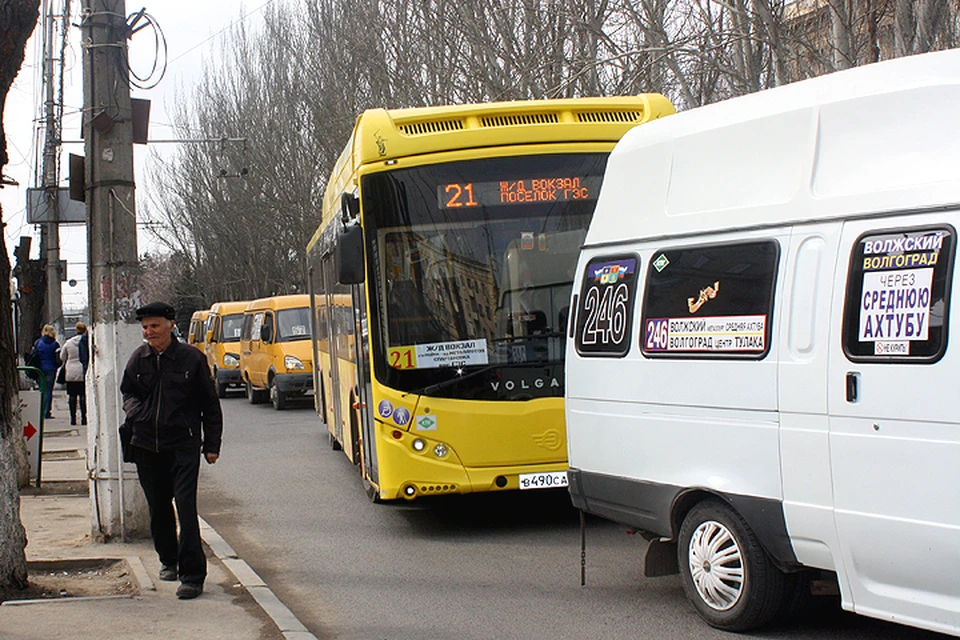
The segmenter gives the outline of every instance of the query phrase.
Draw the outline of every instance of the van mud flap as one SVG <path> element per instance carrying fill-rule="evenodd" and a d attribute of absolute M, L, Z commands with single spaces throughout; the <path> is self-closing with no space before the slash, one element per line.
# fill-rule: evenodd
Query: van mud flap
<path fill-rule="evenodd" d="M 661 577 L 679 573 L 676 543 L 664 538 L 650 540 L 645 556 L 644 565 L 644 577 Z"/>

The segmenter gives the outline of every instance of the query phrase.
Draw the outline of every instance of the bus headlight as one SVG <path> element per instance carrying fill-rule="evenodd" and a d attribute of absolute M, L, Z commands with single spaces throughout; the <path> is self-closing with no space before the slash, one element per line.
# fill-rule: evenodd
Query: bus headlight
<path fill-rule="evenodd" d="M 229 353 L 224 353 L 223 364 L 226 367 L 232 367 L 234 368 L 239 366 L 239 356 L 235 354 Z"/>
<path fill-rule="evenodd" d="M 442 443 L 438 443 L 433 450 L 436 456 L 440 458 L 445 457 L 448 453 L 448 449 L 446 445 Z"/>
<path fill-rule="evenodd" d="M 421 439 L 417 438 L 412 442 L 412 446 L 415 451 L 419 452 L 423 451 L 426 447 L 426 443 Z"/>
<path fill-rule="evenodd" d="M 296 357 L 287 355 L 284 359 L 284 365 L 287 370 L 303 370 L 304 366 L 302 362 Z"/>

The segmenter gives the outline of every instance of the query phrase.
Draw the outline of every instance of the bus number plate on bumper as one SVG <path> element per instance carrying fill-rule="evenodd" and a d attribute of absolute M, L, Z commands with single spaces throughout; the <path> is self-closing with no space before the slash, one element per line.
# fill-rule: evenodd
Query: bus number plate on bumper
<path fill-rule="evenodd" d="M 555 472 L 518 474 L 519 486 L 520 490 L 555 488 L 568 486 L 568 480 L 566 471 Z"/>

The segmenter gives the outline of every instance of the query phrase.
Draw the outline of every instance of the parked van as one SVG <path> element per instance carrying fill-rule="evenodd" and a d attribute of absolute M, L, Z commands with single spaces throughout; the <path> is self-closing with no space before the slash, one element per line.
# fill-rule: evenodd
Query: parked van
<path fill-rule="evenodd" d="M 217 302 L 210 307 L 207 323 L 205 351 L 212 376 L 215 380 L 219 398 L 226 397 L 227 389 L 244 387 L 240 374 L 240 341 L 245 309 L 249 305 L 246 300 L 236 302 Z"/>
<path fill-rule="evenodd" d="M 187 336 L 187 343 L 194 346 L 202 352 L 205 350 L 206 332 L 206 323 L 209 314 L 209 310 L 198 310 L 192 314 Z"/>
<path fill-rule="evenodd" d="M 566 377 L 570 493 L 576 507 L 634 527 L 652 540 L 646 555 L 646 575 L 680 572 L 684 590 L 707 623 L 723 629 L 746 630 L 765 624 L 800 596 L 813 569 L 819 578 L 835 576 L 844 610 L 960 636 L 960 413 L 954 403 L 960 378 L 960 342 L 950 343 L 950 328 L 960 329 L 960 291 L 954 277 L 960 210 L 960 50 L 879 63 L 680 113 L 629 131 L 610 156 L 598 205 L 582 249 L 572 299 Z"/>
<path fill-rule="evenodd" d="M 308 295 L 289 295 L 260 299 L 249 303 L 245 309 L 240 344 L 240 370 L 250 403 L 260 403 L 270 399 L 275 409 L 280 410 L 286 408 L 289 399 L 313 391 L 312 348 L 310 328 L 310 301 Z"/>

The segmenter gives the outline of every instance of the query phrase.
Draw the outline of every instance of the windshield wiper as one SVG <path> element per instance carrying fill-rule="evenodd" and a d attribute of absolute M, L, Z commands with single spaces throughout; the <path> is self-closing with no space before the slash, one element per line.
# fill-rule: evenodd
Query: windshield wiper
<path fill-rule="evenodd" d="M 517 342 L 523 342 L 536 339 L 562 337 L 566 336 L 564 332 L 546 332 L 548 333 L 533 334 L 518 336 L 493 339 L 489 340 L 490 343 Z"/>
<path fill-rule="evenodd" d="M 435 392 L 459 382 L 479 375 L 498 367 L 503 366 L 501 362 L 485 366 L 475 371 L 436 383 L 428 385 L 417 390 L 405 392 L 402 397 L 410 395 L 423 395 Z"/>

